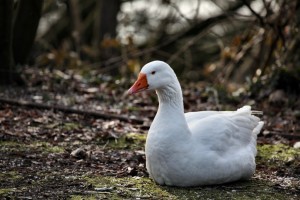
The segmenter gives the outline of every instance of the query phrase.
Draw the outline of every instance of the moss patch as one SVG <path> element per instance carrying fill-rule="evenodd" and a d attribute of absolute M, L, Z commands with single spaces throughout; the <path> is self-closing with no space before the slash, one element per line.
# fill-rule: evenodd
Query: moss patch
<path fill-rule="evenodd" d="M 266 168 L 272 168 L 277 169 L 276 171 L 281 168 L 284 167 L 289 166 L 291 172 L 292 171 L 299 170 L 300 162 L 300 149 L 297 149 L 283 144 L 271 145 L 267 144 L 265 145 L 258 145 L 257 150 L 258 148 L 258 153 L 256 158 L 257 164 L 265 167 Z"/>
<path fill-rule="evenodd" d="M 119 138 L 115 139 L 108 140 L 107 143 L 106 147 L 108 148 L 117 149 L 124 149 L 137 150 L 144 149 L 145 144 L 147 135 L 143 134 L 134 133 L 131 133 L 124 135 Z"/>
<path fill-rule="evenodd" d="M 64 148 L 57 146 L 52 145 L 51 143 L 45 142 L 34 142 L 30 144 L 13 142 L 14 141 L 1 141 L 0 144 L 1 151 L 10 151 L 8 152 L 17 151 L 28 151 L 30 150 L 41 151 L 44 153 L 62 153 L 64 152 Z"/>
<path fill-rule="evenodd" d="M 29 145 L 29 146 L 36 149 L 41 150 L 46 153 L 62 153 L 64 152 L 64 148 L 57 146 L 53 146 L 52 144 L 45 142 L 35 142 Z"/>
<path fill-rule="evenodd" d="M 0 175 L 0 182 L 3 183 L 5 181 L 9 181 L 14 182 L 19 181 L 17 180 L 22 178 L 22 177 L 18 172 L 14 171 L 7 171 L 9 172 L 2 171 Z"/>
<path fill-rule="evenodd" d="M 15 150 L 20 151 L 24 151 L 26 149 L 26 145 L 25 144 L 21 144 L 13 141 L 0 141 L 0 147 L 1 151 L 13 151 Z"/>
<path fill-rule="evenodd" d="M 259 180 L 254 178 L 248 181 L 231 183 L 223 185 L 199 187 L 187 188 L 170 187 L 156 185 L 150 178 L 140 177 L 128 177 L 120 178 L 103 176 L 83 177 L 94 193 L 88 196 L 76 196 L 76 198 L 101 199 L 101 198 L 116 199 L 168 199 L 263 199 L 283 199 L 297 199 L 298 197 L 294 190 L 284 189 L 280 189 L 270 180 Z M 289 162 L 292 160 L 296 160 L 299 156 L 299 150 L 285 145 L 258 145 L 258 161 L 260 165 L 265 165 L 265 168 L 268 169 L 271 161 L 276 161 Z M 115 144 L 107 144 L 111 148 L 115 148 L 119 149 L 126 148 L 132 149 L 143 148 L 146 137 L 145 135 L 133 134 L 128 135 L 118 139 Z"/>
<path fill-rule="evenodd" d="M 111 199 L 132 199 L 139 198 L 143 199 L 148 198 L 153 199 L 175 198 L 176 197 L 169 193 L 163 187 L 156 185 L 153 181 L 148 178 L 136 177 L 129 177 L 119 178 L 103 176 L 97 176 L 95 177 L 84 177 L 84 180 L 89 184 L 91 184 L 94 191 L 99 191 L 99 193 L 95 194 L 95 197 L 100 199 L 104 197 Z"/>
<path fill-rule="evenodd" d="M 269 182 L 257 180 L 253 180 L 242 182 L 237 182 L 223 185 L 187 188 L 183 188 L 163 186 L 158 185 L 148 178 L 132 177 L 119 178 L 111 177 L 98 176 L 94 177 L 86 177 L 82 178 L 90 184 L 94 191 L 100 191 L 89 197 L 99 199 L 103 198 L 114 199 L 165 199 L 221 199 L 260 199 L 264 200 L 273 199 L 296 199 L 294 194 L 285 191 L 281 191 L 274 188 L 272 186 Z"/>
<path fill-rule="evenodd" d="M 293 148 L 283 144 L 271 145 L 267 144 L 265 145 L 259 145 L 258 148 L 258 157 L 272 161 L 278 160 L 287 162 L 288 161 L 293 160 L 298 157 L 300 157 L 300 149 Z"/>
<path fill-rule="evenodd" d="M 9 193 L 14 191 L 16 189 L 12 188 L 0 188 L 0 195 L 4 195 L 9 194 Z"/>
<path fill-rule="evenodd" d="M 96 200 L 96 197 L 95 197 L 91 195 L 92 196 L 87 196 L 75 195 L 71 195 L 71 198 L 69 199 L 74 200 Z"/>
<path fill-rule="evenodd" d="M 68 123 L 64 123 L 62 126 L 63 129 L 69 131 L 80 128 L 80 124 L 71 122 L 66 122 Z"/>

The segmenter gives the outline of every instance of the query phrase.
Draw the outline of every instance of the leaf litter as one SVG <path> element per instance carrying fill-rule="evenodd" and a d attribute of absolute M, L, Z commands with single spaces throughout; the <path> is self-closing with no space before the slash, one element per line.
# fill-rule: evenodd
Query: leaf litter
<path fill-rule="evenodd" d="M 66 198 L 72 195 L 88 195 L 100 192 L 110 193 L 116 190 L 114 186 L 96 187 L 86 182 L 82 177 L 99 176 L 126 177 L 148 177 L 145 167 L 144 145 L 145 137 L 151 121 L 155 115 L 158 103 L 154 93 L 143 93 L 129 96 L 125 93 L 135 79 L 127 78 L 115 79 L 106 75 L 98 74 L 96 70 L 89 72 L 78 72 L 74 70 L 61 71 L 57 70 L 51 71 L 46 69 L 26 68 L 24 75 L 28 84 L 27 88 L 1 88 L 0 98 L 14 99 L 50 105 L 61 105 L 82 110 L 97 111 L 141 119 L 145 119 L 143 124 L 131 123 L 112 118 L 108 119 L 102 119 L 83 114 L 73 114 L 47 109 L 39 109 L 0 103 L 0 149 L 1 189 L 0 196 L 7 198 L 24 198 L 28 199 L 51 198 Z M 270 157 L 266 160 L 258 154 L 258 161 L 257 172 L 253 179 L 271 181 L 273 188 L 300 196 L 299 184 L 300 174 L 299 150 L 293 147 L 300 139 L 299 115 L 296 114 L 300 111 L 299 101 L 292 106 L 286 105 L 279 107 L 270 103 L 268 98 L 264 99 L 258 98 L 253 106 L 255 110 L 264 110 L 263 120 L 267 123 L 258 138 L 258 143 L 262 148 L 266 145 L 284 144 L 288 146 L 274 150 L 278 153 L 287 152 L 291 147 L 296 153 L 284 160 L 274 157 Z M 183 89 L 186 111 L 201 110 L 232 110 L 243 104 L 253 103 L 253 99 L 246 95 L 238 97 L 220 96 L 221 92 L 216 90 L 212 91 L 212 86 L 204 82 L 198 83 L 183 83 Z M 121 191 L 117 196 L 122 197 Z"/>

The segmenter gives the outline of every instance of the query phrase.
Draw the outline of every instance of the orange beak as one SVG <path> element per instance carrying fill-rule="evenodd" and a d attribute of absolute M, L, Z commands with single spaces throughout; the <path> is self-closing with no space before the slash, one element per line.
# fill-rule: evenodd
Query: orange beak
<path fill-rule="evenodd" d="M 132 94 L 140 92 L 147 89 L 149 85 L 148 84 L 146 74 L 142 73 L 140 73 L 137 80 L 128 91 L 129 94 Z"/>

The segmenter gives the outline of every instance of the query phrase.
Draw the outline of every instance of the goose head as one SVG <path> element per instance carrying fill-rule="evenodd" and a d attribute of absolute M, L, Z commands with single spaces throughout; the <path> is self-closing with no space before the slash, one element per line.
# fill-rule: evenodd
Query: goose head
<path fill-rule="evenodd" d="M 173 85 L 177 86 L 178 85 L 178 81 L 176 76 L 172 68 L 166 63 L 162 61 L 152 61 L 143 66 L 136 81 L 128 91 L 129 94 L 132 94 L 140 92 L 146 90 L 159 90 Z"/>

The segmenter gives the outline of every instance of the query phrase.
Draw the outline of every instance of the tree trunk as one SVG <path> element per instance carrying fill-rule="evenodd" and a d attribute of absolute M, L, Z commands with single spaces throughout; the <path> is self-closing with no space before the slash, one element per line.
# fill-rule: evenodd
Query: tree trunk
<path fill-rule="evenodd" d="M 15 71 L 13 60 L 12 51 L 12 32 L 13 10 L 13 2 L 15 1 L 9 0 L 1 0 L 0 3 L 0 83 L 1 85 L 5 85 L 10 84 L 13 80 L 13 76 L 16 72 Z"/>
<path fill-rule="evenodd" d="M 42 12 L 43 0 L 19 0 L 18 4 L 14 26 L 13 39 L 13 52 L 14 60 L 16 64 L 25 64 L 26 62 L 35 39 L 36 33 L 41 15 Z"/>
<path fill-rule="evenodd" d="M 72 31 L 71 35 L 73 40 L 74 40 L 75 49 L 78 54 L 79 55 L 80 55 L 81 43 L 81 37 L 82 25 L 80 15 L 80 6 L 78 0 L 70 0 L 68 1 L 69 11 L 69 16 L 73 19 L 72 22 Z"/>
<path fill-rule="evenodd" d="M 100 10 L 99 8 L 100 15 L 100 19 L 99 30 L 98 35 L 99 33 L 99 41 L 102 41 L 105 37 L 114 38 L 116 37 L 117 17 L 118 13 L 120 9 L 121 4 L 121 0 L 112 0 L 108 1 L 106 0 L 102 0 L 99 2 Z"/>

